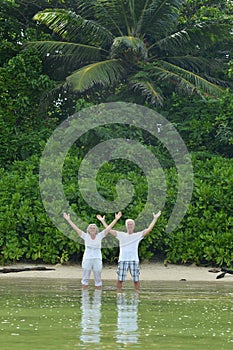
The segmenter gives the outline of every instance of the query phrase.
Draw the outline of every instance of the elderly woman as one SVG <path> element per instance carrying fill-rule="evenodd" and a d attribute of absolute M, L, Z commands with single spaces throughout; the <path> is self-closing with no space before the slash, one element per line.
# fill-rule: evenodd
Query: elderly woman
<path fill-rule="evenodd" d="M 102 271 L 102 264 L 101 243 L 102 239 L 106 236 L 115 224 L 120 218 L 123 214 L 120 212 L 115 214 L 115 218 L 110 225 L 106 226 L 104 230 L 98 233 L 98 229 L 96 225 L 92 224 L 88 225 L 86 233 L 84 232 L 75 225 L 70 218 L 70 215 L 66 213 L 63 214 L 63 216 L 70 225 L 85 242 L 85 249 L 82 261 L 82 269 L 83 273 L 82 282 L 82 288 L 87 289 L 89 283 L 91 271 L 92 269 L 93 271 L 95 287 L 97 289 L 101 289 L 102 285 L 101 275 Z M 97 217 L 101 217 L 98 214 Z"/>

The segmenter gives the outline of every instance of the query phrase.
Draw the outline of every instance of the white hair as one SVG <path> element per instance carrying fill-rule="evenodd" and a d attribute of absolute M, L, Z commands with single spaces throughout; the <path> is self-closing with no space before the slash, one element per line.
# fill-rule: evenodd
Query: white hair
<path fill-rule="evenodd" d="M 134 227 L 135 225 L 135 221 L 132 219 L 127 219 L 125 222 L 126 227 L 127 229 L 127 224 L 128 222 L 132 222 Z"/>
<path fill-rule="evenodd" d="M 96 224 L 92 223 L 88 225 L 87 229 L 87 233 L 91 234 L 90 233 L 89 230 L 90 226 L 94 225 L 96 229 L 96 235 L 99 231 L 99 230 Z"/>

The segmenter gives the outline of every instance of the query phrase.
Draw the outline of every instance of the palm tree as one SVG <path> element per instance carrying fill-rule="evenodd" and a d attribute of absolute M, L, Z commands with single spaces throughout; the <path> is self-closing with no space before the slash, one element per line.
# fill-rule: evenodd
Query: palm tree
<path fill-rule="evenodd" d="M 219 96 L 225 86 L 210 75 L 216 64 L 215 60 L 207 56 L 208 50 L 214 43 L 221 41 L 224 36 L 229 35 L 228 25 L 219 22 L 207 21 L 193 25 L 189 28 L 181 25 L 180 12 L 186 0 L 110 0 L 82 0 L 78 2 L 76 13 L 63 9 L 48 9 L 35 14 L 34 19 L 50 28 L 56 36 L 56 40 L 34 42 L 30 44 L 39 49 L 46 57 L 51 59 L 60 67 L 67 70 L 64 86 L 71 87 L 73 91 L 81 93 L 102 87 L 107 89 L 121 85 L 126 85 L 132 90 L 142 95 L 151 104 L 162 104 L 165 91 L 172 86 L 179 91 L 190 94 L 194 92 L 202 96 L 206 93 L 212 95 Z"/>

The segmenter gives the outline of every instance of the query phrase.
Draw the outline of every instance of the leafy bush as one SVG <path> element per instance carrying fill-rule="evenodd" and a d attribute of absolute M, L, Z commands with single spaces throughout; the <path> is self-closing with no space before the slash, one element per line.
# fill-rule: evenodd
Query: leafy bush
<path fill-rule="evenodd" d="M 152 232 L 140 243 L 139 252 L 141 259 L 150 259 L 158 255 L 163 255 L 165 259 L 173 263 L 181 263 L 194 262 L 198 264 L 204 263 L 231 266 L 233 261 L 232 200 L 232 190 L 231 181 L 233 174 L 232 160 L 219 157 L 215 157 L 203 159 L 203 153 L 193 155 L 193 162 L 195 174 L 195 181 L 192 201 L 184 218 L 177 229 L 169 234 L 165 232 L 165 227 L 176 198 L 175 168 L 166 169 L 167 189 L 167 200 L 163 213 Z M 26 260 L 41 261 L 48 263 L 53 263 L 70 260 L 77 261 L 81 259 L 84 247 L 77 239 L 70 239 L 56 228 L 49 219 L 41 201 L 38 180 L 38 169 L 39 159 L 37 155 L 25 161 L 18 161 L 13 164 L 10 171 L 1 170 L 0 187 L 0 233 L 1 263 Z M 124 220 L 129 217 L 135 218 L 141 212 L 146 200 L 147 186 L 140 173 L 130 172 L 130 164 L 125 163 L 120 173 L 119 168 L 116 164 L 110 163 L 101 168 L 97 180 L 100 193 L 108 200 L 113 200 L 115 191 L 115 184 L 127 175 L 129 180 L 134 184 L 135 195 L 132 202 L 126 209 L 119 225 L 124 225 Z M 96 218 L 97 212 L 86 203 L 79 192 L 76 175 L 80 162 L 79 156 L 67 155 L 64 167 L 64 190 L 72 208 L 85 222 L 95 222 L 100 224 Z M 103 259 L 112 262 L 117 261 L 118 249 L 115 245 L 103 248 Z M 114 217 L 111 213 L 106 215 L 108 223 Z"/>
<path fill-rule="evenodd" d="M 208 97 L 204 100 L 200 101 L 195 98 L 181 98 L 174 94 L 171 99 L 167 100 L 164 109 L 161 113 L 171 122 L 174 124 L 190 152 L 208 152 L 214 154 L 218 154 L 229 158 L 233 156 L 232 150 L 233 140 L 233 121 L 232 117 L 233 101 L 232 91 L 225 90 L 227 91 L 218 99 L 212 99 Z"/>
<path fill-rule="evenodd" d="M 77 250 L 76 243 L 70 240 L 55 228 L 52 224 L 44 209 L 40 196 L 38 177 L 38 164 L 39 160 L 36 155 L 25 161 L 21 161 L 15 162 L 12 166 L 11 171 L 5 171 L 1 168 L 0 189 L 0 246 L 1 252 L 0 261 L 3 263 L 26 260 L 43 261 L 49 263 L 55 263 L 60 261 L 65 252 L 69 251 L 70 256 Z"/>
<path fill-rule="evenodd" d="M 51 112 L 39 111 L 40 102 L 45 93 L 55 85 L 46 75 L 42 74 L 42 65 L 38 55 L 34 52 L 28 51 L 24 51 L 9 60 L 7 64 L 0 68 L 0 93 L 1 97 L 0 118 L 0 140 L 1 144 L 0 157 L 0 165 L 5 166 L 16 160 L 23 160 L 36 153 L 40 153 L 43 143 L 51 133 L 50 129 L 56 125 L 56 118 L 48 118 Z"/>
<path fill-rule="evenodd" d="M 165 239 L 166 245 L 166 258 L 173 263 L 178 263 L 194 262 L 198 264 L 206 263 L 211 264 L 231 266 L 233 263 L 233 219 L 232 214 L 233 210 L 232 195 L 233 163 L 233 159 L 226 159 L 219 157 L 213 157 L 209 159 L 203 159 L 203 154 L 198 154 L 193 156 L 195 179 L 193 197 L 187 213 L 180 226 Z"/>

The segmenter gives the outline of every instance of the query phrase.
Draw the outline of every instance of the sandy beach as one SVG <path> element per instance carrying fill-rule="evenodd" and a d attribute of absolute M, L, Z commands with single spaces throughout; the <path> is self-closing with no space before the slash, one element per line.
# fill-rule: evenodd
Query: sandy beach
<path fill-rule="evenodd" d="M 197 281 L 223 283 L 229 282 L 233 284 L 233 275 L 227 274 L 222 279 L 216 279 L 217 276 L 221 274 L 220 268 L 215 272 L 209 272 L 214 269 L 210 267 L 201 267 L 194 265 L 177 265 L 169 264 L 166 266 L 161 262 L 145 262 L 140 264 L 140 281 Z M 63 265 L 59 264 L 55 265 L 33 264 L 16 264 L 3 267 L 7 269 L 12 268 L 23 268 L 44 267 L 47 269 L 42 271 L 33 270 L 35 271 L 27 271 L 4 273 L 0 273 L 0 279 L 9 278 L 39 278 L 62 279 L 71 279 L 80 280 L 82 276 L 81 264 L 73 265 Z M 104 264 L 102 274 L 102 280 L 116 280 L 117 276 L 116 274 L 117 266 L 115 265 L 108 265 Z M 129 273 L 127 274 L 127 280 L 131 280 Z M 93 275 L 91 275 L 91 279 L 93 279 Z"/>

